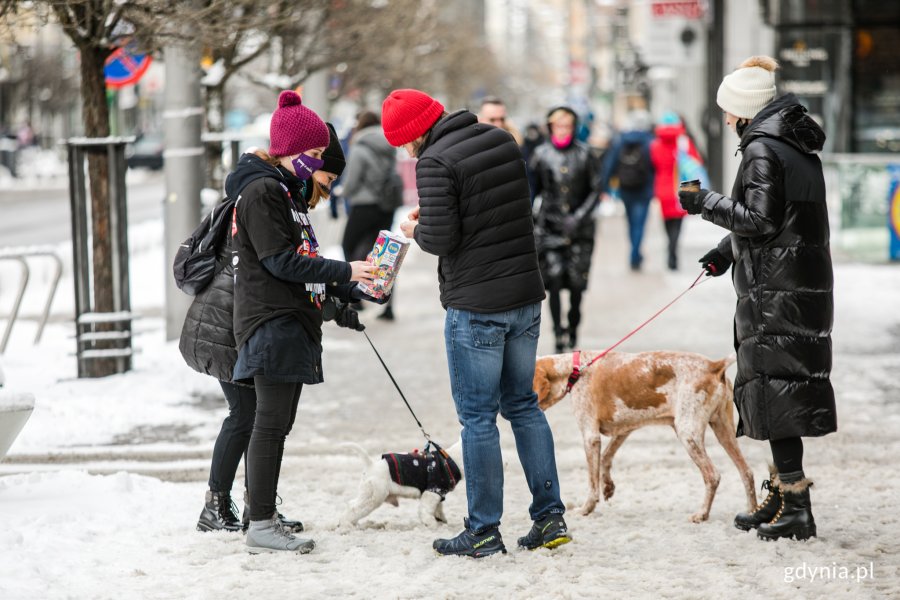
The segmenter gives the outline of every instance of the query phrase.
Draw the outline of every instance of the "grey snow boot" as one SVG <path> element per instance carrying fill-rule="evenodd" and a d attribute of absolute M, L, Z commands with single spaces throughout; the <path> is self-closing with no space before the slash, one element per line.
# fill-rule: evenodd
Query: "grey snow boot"
<path fill-rule="evenodd" d="M 281 513 L 277 511 L 277 516 L 286 530 L 290 533 L 298 533 L 304 531 L 304 526 L 301 521 L 288 519 Z M 249 527 L 250 520 L 249 515 L 249 493 L 245 489 L 244 498 L 244 505 L 241 522 L 241 531 L 245 533 Z M 281 497 L 276 495 L 276 504 L 281 504 Z"/>
<path fill-rule="evenodd" d="M 315 547 L 315 542 L 311 539 L 299 538 L 286 531 L 280 520 L 277 518 L 277 514 L 273 514 L 271 518 L 263 521 L 250 521 L 245 540 L 247 550 L 250 554 L 271 553 L 284 551 L 305 554 L 311 552 Z"/>

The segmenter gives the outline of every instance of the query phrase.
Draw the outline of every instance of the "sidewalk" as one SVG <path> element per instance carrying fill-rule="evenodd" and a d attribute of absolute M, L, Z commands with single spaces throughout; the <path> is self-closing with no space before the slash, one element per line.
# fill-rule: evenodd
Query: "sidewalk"
<path fill-rule="evenodd" d="M 201 508 L 212 443 L 225 412 L 217 383 L 184 367 L 175 342 L 165 343 L 160 319 L 144 319 L 133 372 L 99 381 L 75 380 L 69 325 L 50 325 L 40 348 L 28 346 L 29 327 L 20 324 L 4 360 L 8 388 L 35 392 L 38 409 L 0 468 L 0 511 L 8 528 L 0 528 L 0 595 L 4 598 L 203 598 L 222 597 L 307 598 L 417 598 L 770 597 L 891 597 L 900 593 L 898 476 L 891 467 L 900 449 L 900 384 L 895 380 L 900 357 L 900 277 L 895 267 L 842 264 L 836 266 L 835 385 L 838 397 L 839 433 L 806 442 L 806 470 L 818 483 L 812 494 L 820 537 L 805 543 L 763 543 L 731 526 L 734 513 L 745 508 L 739 475 L 712 435 L 706 437 L 709 453 L 722 477 L 708 523 L 693 525 L 687 520 L 703 499 L 702 477 L 668 427 L 646 428 L 633 433 L 613 464 L 616 495 L 587 518 L 576 513 L 587 491 L 587 473 L 580 435 L 567 401 L 547 412 L 556 441 L 562 492 L 575 542 L 552 552 L 523 553 L 513 550 L 516 537 L 527 531 L 529 499 L 508 424 L 500 423 L 506 469 L 504 534 L 510 555 L 479 561 L 434 558 L 430 540 L 459 532 L 465 512 L 464 488 L 447 496 L 445 511 L 451 524 L 431 532 L 416 522 L 416 502 L 378 508 L 353 531 L 336 530 L 338 516 L 356 488 L 363 465 L 341 442 L 355 441 L 374 455 L 424 446 L 417 428 L 362 335 L 326 325 L 324 362 L 326 383 L 304 389 L 297 421 L 287 443 L 280 488 L 283 514 L 303 520 L 319 545 L 311 556 L 247 556 L 240 536 L 196 533 L 193 528 Z M 662 224 L 654 207 L 647 231 L 644 273 L 629 272 L 623 218 L 606 217 L 600 226 L 581 336 L 582 348 L 602 349 L 612 344 L 685 289 L 701 271 L 695 261 L 721 237 L 721 231 L 695 219 L 685 223 L 680 272 L 666 272 Z M 396 295 L 396 323 L 376 321 L 380 306 L 365 309 L 361 319 L 429 433 L 447 445 L 458 435 L 443 346 L 443 312 L 437 298 L 436 260 L 413 247 L 407 257 Z M 719 358 L 732 352 L 733 291 L 728 277 L 708 280 L 619 348 L 623 351 L 688 350 Z M 768 445 L 741 438 L 740 444 L 759 484 L 765 474 Z M 145 307 L 162 301 L 156 276 L 131 285 Z M 141 273 L 163 273 L 162 250 L 145 242 Z M 322 210 L 316 223 L 320 241 L 335 245 L 341 229 Z M 547 314 L 538 353 L 552 353 L 553 338 Z M 860 568 L 872 565 L 875 576 L 863 578 Z M 240 500 L 241 476 L 233 494 Z"/>

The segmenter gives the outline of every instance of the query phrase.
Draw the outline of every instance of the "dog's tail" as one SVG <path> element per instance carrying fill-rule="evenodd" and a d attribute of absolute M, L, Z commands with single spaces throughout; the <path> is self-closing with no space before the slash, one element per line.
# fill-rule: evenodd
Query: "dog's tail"
<path fill-rule="evenodd" d="M 359 445 L 355 443 L 349 442 L 345 442 L 340 444 L 340 446 L 350 448 L 354 450 L 359 456 L 363 458 L 366 465 L 371 465 L 373 461 L 371 457 L 364 448 Z"/>
<path fill-rule="evenodd" d="M 723 359 L 724 367 L 726 369 L 736 362 L 737 358 L 736 352 L 733 352 Z"/>

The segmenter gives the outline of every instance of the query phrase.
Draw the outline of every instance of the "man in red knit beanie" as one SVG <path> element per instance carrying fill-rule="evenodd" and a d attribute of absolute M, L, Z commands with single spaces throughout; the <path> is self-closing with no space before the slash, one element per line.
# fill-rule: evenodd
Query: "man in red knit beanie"
<path fill-rule="evenodd" d="M 394 90 L 383 103 L 382 124 L 387 140 L 418 158 L 415 173 L 420 203 L 400 226 L 406 236 L 414 239 L 421 249 L 439 257 L 440 298 L 446 313 L 445 338 L 452 393 L 462 428 L 463 454 L 469 515 L 463 532 L 454 538 L 434 540 L 433 547 L 439 554 L 478 557 L 507 552 L 499 531 L 503 507 L 503 465 L 496 421 L 498 412 L 511 423 L 532 501 L 529 511 L 534 524 L 530 532 L 517 541 L 524 548 L 554 547 L 570 541 L 563 515 L 552 433 L 532 389 L 544 291 L 535 246 L 529 187 L 523 157 L 513 137 L 502 129 L 477 122 L 476 115 L 464 109 L 447 115 L 441 103 L 419 90 Z"/>

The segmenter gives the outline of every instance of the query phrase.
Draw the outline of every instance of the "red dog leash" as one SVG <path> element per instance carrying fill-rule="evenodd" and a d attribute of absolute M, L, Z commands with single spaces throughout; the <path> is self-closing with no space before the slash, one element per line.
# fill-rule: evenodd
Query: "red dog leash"
<path fill-rule="evenodd" d="M 580 378 L 583 372 L 614 349 L 639 331 L 670 307 L 693 288 L 700 284 L 701 280 L 706 273 L 704 269 L 691 285 L 653 315 L 614 344 L 595 357 L 582 369 L 580 368 L 581 350 L 576 350 L 573 354 L 573 370 L 569 376 L 566 389 L 564 396 L 569 393 Z"/>

